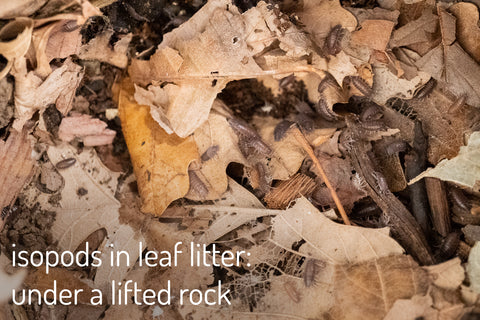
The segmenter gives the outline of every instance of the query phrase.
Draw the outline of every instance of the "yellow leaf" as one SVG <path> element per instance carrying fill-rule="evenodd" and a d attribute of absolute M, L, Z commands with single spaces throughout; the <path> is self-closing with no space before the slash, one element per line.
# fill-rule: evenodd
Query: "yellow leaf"
<path fill-rule="evenodd" d="M 190 137 L 180 138 L 174 134 L 168 135 L 151 116 L 149 107 L 137 104 L 133 98 L 133 86 L 129 79 L 125 79 L 120 90 L 119 103 L 119 113 L 125 138 L 130 154 L 142 202 L 142 212 L 155 214 L 159 217 L 171 202 L 182 197 L 187 193 L 189 188 L 188 167 L 191 161 L 198 158 L 198 151 L 194 140 Z"/>

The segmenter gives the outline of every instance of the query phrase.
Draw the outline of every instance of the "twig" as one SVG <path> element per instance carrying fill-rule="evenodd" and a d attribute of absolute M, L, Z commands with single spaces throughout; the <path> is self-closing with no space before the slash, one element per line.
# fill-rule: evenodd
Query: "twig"
<path fill-rule="evenodd" d="M 346 225 L 351 225 L 351 224 L 342 204 L 341 203 L 335 190 L 331 184 L 322 167 L 318 159 L 315 155 L 313 150 L 309 143 L 303 134 L 296 125 L 292 125 L 289 130 L 290 133 L 294 135 L 294 136 L 302 147 L 307 153 L 312 160 L 321 177 L 330 191 L 332 197 L 338 209 L 343 220 Z"/>

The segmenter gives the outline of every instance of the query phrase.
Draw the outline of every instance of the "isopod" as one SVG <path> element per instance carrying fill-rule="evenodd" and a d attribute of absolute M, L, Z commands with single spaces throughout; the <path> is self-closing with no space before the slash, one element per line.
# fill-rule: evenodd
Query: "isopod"
<path fill-rule="evenodd" d="M 452 202 L 461 209 L 465 211 L 470 212 L 471 206 L 470 202 L 464 194 L 459 188 L 454 187 L 450 189 L 450 194 Z"/>
<path fill-rule="evenodd" d="M 291 121 L 287 120 L 283 120 L 276 125 L 274 131 L 274 139 L 275 141 L 279 141 L 283 139 L 285 136 L 287 132 L 292 126 L 294 123 Z"/>
<path fill-rule="evenodd" d="M 334 55 L 338 54 L 341 50 L 341 41 L 345 34 L 345 31 L 339 23 L 338 25 L 334 26 L 329 33 L 325 41 L 324 48 L 324 49 L 328 55 Z"/>
<path fill-rule="evenodd" d="M 205 162 L 206 161 L 210 160 L 212 158 L 218 153 L 219 147 L 218 145 L 211 145 L 201 156 L 201 160 Z"/>
<path fill-rule="evenodd" d="M 311 132 L 314 128 L 315 124 L 314 121 L 311 116 L 308 115 L 303 113 L 301 113 L 295 116 L 295 118 L 296 122 L 301 129 L 308 133 L 309 132 Z"/>
<path fill-rule="evenodd" d="M 309 105 L 309 104 L 304 101 L 298 101 L 294 106 L 297 112 L 302 113 L 308 115 L 314 115 L 314 111 L 312 109 Z"/>
<path fill-rule="evenodd" d="M 272 151 L 272 150 L 269 145 L 264 142 L 259 136 L 257 139 L 253 139 L 249 141 L 249 142 L 252 148 L 253 147 L 255 151 L 266 156 L 271 155 Z"/>
<path fill-rule="evenodd" d="M 463 94 L 455 100 L 453 104 L 449 107 L 448 112 L 449 114 L 453 114 L 457 113 L 462 109 L 465 104 L 466 98 L 466 96 L 467 95 Z"/>
<path fill-rule="evenodd" d="M 288 281 L 284 283 L 284 288 L 286 292 L 293 302 L 298 303 L 300 302 L 301 298 L 300 294 L 297 289 L 295 285 L 295 284 L 290 281 Z"/>
<path fill-rule="evenodd" d="M 281 88 L 285 88 L 289 85 L 293 83 L 295 80 L 295 76 L 296 75 L 292 74 L 279 80 L 279 87 Z"/>
<path fill-rule="evenodd" d="M 368 120 L 360 122 L 360 126 L 364 129 L 370 131 L 382 130 L 385 129 L 385 126 L 383 122 L 379 120 Z"/>
<path fill-rule="evenodd" d="M 203 198 L 207 196 L 209 192 L 208 188 L 207 187 L 203 181 L 199 178 L 195 171 L 191 170 L 188 171 L 188 172 L 190 184 L 190 191 L 194 192 L 199 196 Z"/>
<path fill-rule="evenodd" d="M 352 76 L 348 77 L 348 79 L 349 82 L 354 85 L 355 88 L 366 97 L 370 96 L 372 93 L 372 89 L 364 79 L 358 76 Z"/>
<path fill-rule="evenodd" d="M 441 257 L 447 259 L 453 256 L 456 252 L 459 245 L 460 240 L 459 238 L 459 234 L 455 232 L 452 232 L 447 235 L 443 241 L 441 246 L 440 249 L 440 253 Z"/>
<path fill-rule="evenodd" d="M 259 137 L 258 133 L 246 122 L 243 120 L 236 118 L 230 118 L 227 120 L 230 125 L 237 135 L 242 135 L 247 138 L 254 139 L 258 139 Z"/>
<path fill-rule="evenodd" d="M 76 159 L 74 158 L 69 158 L 62 160 L 58 162 L 55 166 L 58 170 L 66 169 L 72 166 L 76 163 Z"/>
<path fill-rule="evenodd" d="M 415 93 L 414 97 L 417 99 L 421 99 L 427 97 L 433 90 L 436 84 L 436 80 L 433 78 L 431 78 L 428 82 Z"/>
<path fill-rule="evenodd" d="M 317 89 L 320 94 L 322 94 L 325 90 L 327 88 L 331 86 L 336 86 L 337 84 L 337 83 L 334 77 L 328 73 L 326 73 L 325 77 L 321 80 L 319 84 Z"/>
<path fill-rule="evenodd" d="M 307 259 L 305 263 L 305 267 L 303 276 L 305 287 L 310 287 L 315 284 L 315 281 L 317 273 L 319 272 L 321 268 L 325 267 L 325 263 L 315 259 Z"/>
<path fill-rule="evenodd" d="M 360 117 L 361 121 L 374 120 L 378 120 L 383 116 L 382 109 L 380 106 L 374 103 L 369 103 L 362 111 L 360 115 Z"/>
<path fill-rule="evenodd" d="M 68 20 L 63 24 L 62 29 L 65 32 L 72 32 L 80 27 L 80 25 L 78 25 L 76 20 Z"/>
<path fill-rule="evenodd" d="M 390 190 L 387 181 L 385 177 L 382 173 L 376 171 L 372 173 L 373 176 L 376 181 L 376 183 L 381 194 L 385 194 L 389 192 Z"/>
<path fill-rule="evenodd" d="M 315 104 L 315 109 L 320 116 L 326 120 L 332 122 L 337 120 L 338 118 L 337 114 L 331 109 L 328 106 L 327 102 L 323 98 L 319 98 L 321 99 Z"/>
<path fill-rule="evenodd" d="M 408 145 L 405 141 L 401 140 L 396 140 L 398 141 L 394 141 L 386 146 L 385 149 L 385 153 L 390 156 L 390 155 L 394 155 L 400 152 L 404 152 L 407 150 L 408 146 Z"/>

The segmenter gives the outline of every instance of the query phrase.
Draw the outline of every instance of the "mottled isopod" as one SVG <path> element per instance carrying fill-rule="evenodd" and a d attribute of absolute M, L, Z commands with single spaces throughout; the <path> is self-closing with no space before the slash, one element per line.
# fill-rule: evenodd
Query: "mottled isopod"
<path fill-rule="evenodd" d="M 318 260 L 314 259 L 307 259 L 305 262 L 305 267 L 303 275 L 304 283 L 306 287 L 310 287 L 315 284 L 316 275 L 321 267 L 320 263 Z"/>
<path fill-rule="evenodd" d="M 448 111 L 449 114 L 453 114 L 457 113 L 462 109 L 465 104 L 466 98 L 467 96 L 464 94 L 460 95 L 449 108 Z"/>
<path fill-rule="evenodd" d="M 218 145 L 211 145 L 201 156 L 201 160 L 205 162 L 206 161 L 210 160 L 212 158 L 218 153 L 219 147 Z"/>
<path fill-rule="evenodd" d="M 382 108 L 378 105 L 374 103 L 368 103 L 363 109 L 360 115 L 360 117 L 361 121 L 374 120 L 379 120 L 383 115 Z"/>
<path fill-rule="evenodd" d="M 452 232 L 447 235 L 443 241 L 441 246 L 440 249 L 440 253 L 441 257 L 447 259 L 453 256 L 456 252 L 459 245 L 460 240 L 459 238 L 459 234 L 455 232 Z"/>
<path fill-rule="evenodd" d="M 294 283 L 290 281 L 288 281 L 284 283 L 284 288 L 286 292 L 292 301 L 296 303 L 299 303 L 301 299 L 300 293 L 298 291 Z"/>
<path fill-rule="evenodd" d="M 300 113 L 295 116 L 295 120 L 299 127 L 305 132 L 310 132 L 314 129 L 315 125 L 314 119 L 310 116 L 306 114 Z"/>
<path fill-rule="evenodd" d="M 62 160 L 58 162 L 55 166 L 58 170 L 66 169 L 72 166 L 76 163 L 76 159 L 74 158 L 69 158 Z"/>
<path fill-rule="evenodd" d="M 326 73 L 325 77 L 321 80 L 317 88 L 318 92 L 322 94 L 328 87 L 335 86 L 337 85 L 337 83 L 335 79 L 331 74 L 327 73 Z"/>
<path fill-rule="evenodd" d="M 389 192 L 390 190 L 387 181 L 385 177 L 382 173 L 375 171 L 372 174 L 375 180 L 378 187 L 379 191 L 381 194 L 385 194 Z"/>
<path fill-rule="evenodd" d="M 283 120 L 276 125 L 274 131 L 274 139 L 275 141 L 279 141 L 282 140 L 285 136 L 287 132 L 294 124 L 294 122 L 287 120 Z"/>
<path fill-rule="evenodd" d="M 78 25 L 76 20 L 69 20 L 65 22 L 62 27 L 62 31 L 67 32 L 72 32 L 80 27 L 80 25 Z"/>
<path fill-rule="evenodd" d="M 257 139 L 252 139 L 254 140 L 249 141 L 250 145 L 255 149 L 255 151 L 266 156 L 271 155 L 272 151 L 272 150 L 269 145 L 264 142 L 259 136 Z"/>
<path fill-rule="evenodd" d="M 190 191 L 192 191 L 202 198 L 206 197 L 208 195 L 209 191 L 207 187 L 204 183 L 198 176 L 195 171 L 191 170 L 188 171 L 188 172 L 190 184 Z"/>
<path fill-rule="evenodd" d="M 314 115 L 314 111 L 312 109 L 309 105 L 309 104 L 304 101 L 298 101 L 294 106 L 297 112 L 302 113 L 308 115 Z"/>
<path fill-rule="evenodd" d="M 364 95 L 362 96 L 369 97 L 372 93 L 372 89 L 364 79 L 358 76 L 350 76 L 349 78 L 348 76 L 348 81 L 359 91 Z"/>
<path fill-rule="evenodd" d="M 259 137 L 258 133 L 246 122 L 243 120 L 236 118 L 230 118 L 229 117 L 228 122 L 237 135 L 242 135 L 247 138 L 256 139 L 260 138 Z"/>
<path fill-rule="evenodd" d="M 417 99 L 421 99 L 427 97 L 433 90 L 436 84 L 436 80 L 432 78 L 424 85 L 424 86 L 417 90 L 417 91 L 414 96 Z"/>
<path fill-rule="evenodd" d="M 454 187 L 450 189 L 450 194 L 452 202 L 461 209 L 467 212 L 470 212 L 471 207 L 471 203 L 470 202 L 464 194 L 463 191 L 456 187 Z"/>
<path fill-rule="evenodd" d="M 325 52 L 329 55 L 334 55 L 338 54 L 341 50 L 341 41 L 345 34 L 345 31 L 340 24 L 338 24 L 331 29 L 325 41 L 324 48 Z"/>
<path fill-rule="evenodd" d="M 328 121 L 336 121 L 338 118 L 337 114 L 331 109 L 328 106 L 328 105 L 324 98 L 320 98 L 318 102 L 315 105 L 315 109 L 319 115 L 323 118 Z"/>

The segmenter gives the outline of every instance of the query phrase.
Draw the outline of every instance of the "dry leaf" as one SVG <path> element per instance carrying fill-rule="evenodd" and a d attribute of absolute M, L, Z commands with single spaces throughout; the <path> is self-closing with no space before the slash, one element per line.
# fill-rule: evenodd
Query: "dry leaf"
<path fill-rule="evenodd" d="M 107 128 L 107 124 L 100 120 L 87 115 L 76 115 L 63 118 L 59 127 L 58 135 L 61 141 L 69 142 L 76 138 L 80 138 L 83 142 L 84 146 L 98 146 L 111 144 L 116 134 L 116 132 Z"/>
<path fill-rule="evenodd" d="M 470 283 L 470 289 L 477 293 L 480 293 L 480 242 L 476 242 L 472 248 L 469 255 L 466 270 L 467 271 Z"/>
<path fill-rule="evenodd" d="M 438 6 L 439 20 L 442 37 L 442 43 L 444 46 L 448 46 L 452 44 L 456 39 L 456 35 L 455 30 L 456 32 L 455 23 L 455 17 L 445 11 L 442 7 Z"/>
<path fill-rule="evenodd" d="M 465 273 L 464 269 L 461 265 L 461 259 L 457 258 L 452 259 L 437 265 L 424 267 L 429 273 L 433 279 L 433 283 L 438 287 L 446 289 L 454 290 L 458 289 L 463 282 L 465 278 Z"/>
<path fill-rule="evenodd" d="M 303 6 L 297 13 L 300 19 L 301 23 L 305 25 L 305 30 L 314 37 L 317 44 L 322 47 L 325 39 L 332 28 L 338 24 L 350 31 L 355 30 L 357 23 L 355 17 L 349 12 L 342 7 L 339 1 L 317 0 L 307 0 L 309 1 L 304 1 Z"/>
<path fill-rule="evenodd" d="M 458 184 L 466 188 L 470 188 L 478 192 L 480 189 L 480 173 L 478 169 L 480 160 L 480 132 L 474 132 L 470 137 L 467 146 L 462 146 L 457 156 L 449 160 L 441 160 L 434 168 L 430 168 L 409 182 L 410 185 L 425 177 L 430 177 L 437 178 L 444 181 L 450 181 Z"/>
<path fill-rule="evenodd" d="M 392 37 L 390 41 L 390 47 L 396 47 L 407 46 L 424 42 L 430 43 L 434 34 L 438 27 L 438 16 L 434 15 L 430 10 L 425 10 L 420 18 L 412 21 L 394 31 Z"/>
<path fill-rule="evenodd" d="M 366 20 L 361 23 L 361 29 L 352 33 L 351 40 L 351 45 L 358 46 L 364 46 L 369 48 L 373 50 L 385 51 L 387 45 L 392 31 L 394 26 L 393 22 L 385 20 Z"/>
<path fill-rule="evenodd" d="M 477 62 L 480 61 L 480 29 L 478 25 L 479 17 L 478 7 L 472 3 L 463 2 L 452 5 L 448 10 L 455 15 L 456 19 L 457 34 L 458 40 L 467 53 L 469 53 Z"/>
<path fill-rule="evenodd" d="M 85 273 L 78 271 L 74 271 L 62 268 L 49 268 L 48 273 L 46 273 L 45 267 L 41 266 L 30 273 L 25 280 L 25 284 L 32 289 L 38 289 L 42 294 L 49 289 L 53 289 L 54 280 L 56 281 L 57 289 L 57 302 L 60 295 L 60 291 L 64 290 L 68 290 L 73 293 L 76 290 L 83 290 L 78 295 L 78 303 L 83 304 L 90 304 L 90 300 L 94 294 L 92 292 L 93 282 L 83 279 Z M 53 294 L 50 292 L 47 296 L 51 299 L 53 299 Z"/>
<path fill-rule="evenodd" d="M 32 157 L 32 147 L 26 130 L 19 132 L 12 130 L 7 140 L 6 141 L 0 140 L 0 163 L 2 164 L 0 168 L 0 179 L 2 188 L 0 194 L 0 207 L 3 208 L 13 204 L 18 194 L 31 177 L 35 163 Z M 3 226 L 6 221 L 2 219 L 0 223 L 0 229 L 3 229 Z"/>
<path fill-rule="evenodd" d="M 409 299 L 398 299 L 393 305 L 393 306 L 387 314 L 384 319 L 387 320 L 408 320 L 420 318 L 427 320 L 431 320 L 438 319 L 438 311 L 432 307 L 433 301 L 432 297 L 428 295 L 422 296 L 416 295 Z"/>
<path fill-rule="evenodd" d="M 15 20 L 8 23 L 0 30 L 0 52 L 7 61 L 7 64 L 0 73 L 0 79 L 7 75 L 16 60 L 22 58 L 27 52 L 29 48 L 32 35 L 33 25 L 33 21 L 28 18 L 16 18 Z"/>
<path fill-rule="evenodd" d="M 48 0 L 17 0 L 15 1 L 7 1 L 4 3 L 2 3 L 2 7 L 0 11 L 0 19 L 10 19 L 15 18 L 21 16 L 28 16 L 32 14 L 44 5 Z"/>
<path fill-rule="evenodd" d="M 49 104 L 55 103 L 61 101 L 63 105 L 68 101 L 72 101 L 76 90 L 83 75 L 82 68 L 68 58 L 62 66 L 55 70 L 44 80 L 39 77 L 33 72 L 27 72 L 27 68 L 25 59 L 17 60 L 12 71 L 15 78 L 15 97 L 16 119 L 14 123 L 14 128 L 20 130 L 28 119 L 29 120 L 34 113 L 39 110 L 43 111 Z"/>
<path fill-rule="evenodd" d="M 119 116 L 122 122 L 122 127 L 133 165 L 142 201 L 142 211 L 160 216 L 173 200 L 183 197 L 189 189 L 189 181 L 187 172 L 190 162 L 198 158 L 197 147 L 192 137 L 183 139 L 173 135 L 168 135 L 152 118 L 148 107 L 137 104 L 132 98 L 133 89 L 127 78 L 123 83 L 119 99 Z"/>
<path fill-rule="evenodd" d="M 119 68 L 126 68 L 128 63 L 127 50 L 132 37 L 131 33 L 119 37 L 116 35 L 119 39 L 112 44 L 111 39 L 114 34 L 114 30 L 107 30 L 107 31 L 97 36 L 84 45 L 80 47 L 78 55 L 80 59 L 89 60 L 96 60 L 108 63 Z"/>
<path fill-rule="evenodd" d="M 415 295 L 422 295 L 426 293 L 429 285 L 429 280 L 426 272 L 420 268 L 416 262 L 409 256 L 397 255 L 395 256 L 385 257 L 362 263 L 353 265 L 337 267 L 335 274 L 335 297 L 336 297 L 334 309 L 332 313 L 334 318 L 345 319 L 383 319 L 397 299 L 402 299 L 409 298 Z"/>

